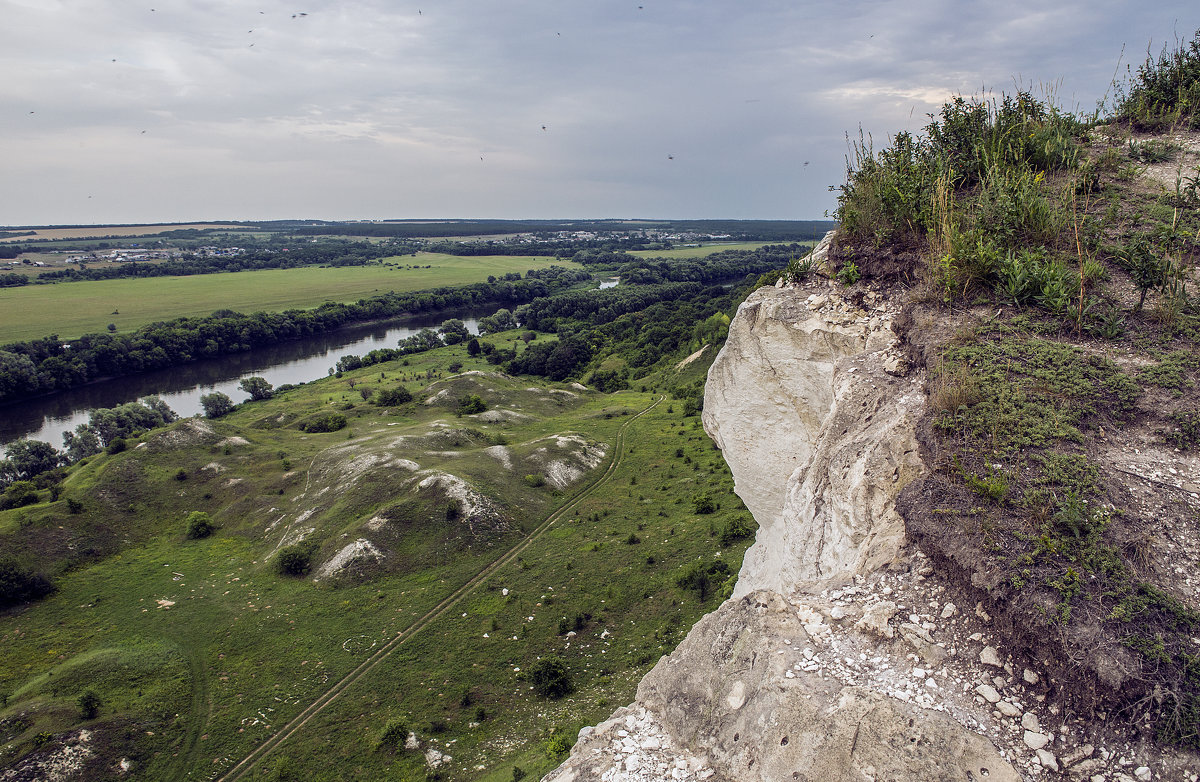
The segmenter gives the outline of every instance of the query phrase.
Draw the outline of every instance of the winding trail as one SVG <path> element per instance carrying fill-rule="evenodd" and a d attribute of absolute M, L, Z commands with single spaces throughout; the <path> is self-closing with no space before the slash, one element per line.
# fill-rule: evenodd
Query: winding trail
<path fill-rule="evenodd" d="M 192 699 L 191 708 L 192 718 L 184 737 L 171 771 L 170 779 L 182 779 L 190 775 L 190 769 L 194 766 L 199 752 L 201 735 L 211 716 L 212 706 L 208 689 L 208 670 L 194 643 L 188 642 L 184 647 L 192 681 Z"/>
<path fill-rule="evenodd" d="M 333 685 L 279 730 L 259 745 L 216 781 L 233 782 L 242 778 L 260 761 L 327 707 L 352 685 L 375 668 L 394 651 L 465 598 L 500 568 L 512 562 L 581 501 L 608 481 L 623 461 L 626 428 L 661 403 L 666 396 L 660 394 L 656 400 L 625 422 L 618 430 L 613 447 L 613 456 L 606 470 L 592 483 L 582 488 L 557 510 L 548 515 L 544 521 L 520 542 L 481 570 L 432 609 L 405 628 L 349 673 Z"/>

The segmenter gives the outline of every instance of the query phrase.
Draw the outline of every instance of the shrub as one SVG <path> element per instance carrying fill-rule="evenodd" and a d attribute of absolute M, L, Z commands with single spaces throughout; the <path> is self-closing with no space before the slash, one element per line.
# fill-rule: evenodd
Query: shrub
<path fill-rule="evenodd" d="M 298 424 L 301 430 L 310 433 L 324 433 L 336 431 L 344 427 L 347 421 L 346 416 L 337 412 L 329 411 L 316 414 Z"/>
<path fill-rule="evenodd" d="M 68 498 L 66 501 L 68 512 L 72 514 L 78 514 L 82 512 L 84 507 L 82 502 L 73 498 Z"/>
<path fill-rule="evenodd" d="M 227 395 L 221 392 L 214 392 L 210 394 L 202 395 L 199 400 L 204 410 L 206 417 L 210 419 L 220 418 L 233 410 L 235 405 L 231 398 Z"/>
<path fill-rule="evenodd" d="M 127 449 L 126 439 L 118 437 L 111 441 L 105 449 L 107 454 L 112 455 L 120 453 Z"/>
<path fill-rule="evenodd" d="M 195 540 L 209 537 L 215 529 L 208 513 L 200 511 L 192 511 L 187 518 L 187 538 Z"/>
<path fill-rule="evenodd" d="M 376 743 L 376 750 L 403 750 L 408 736 L 408 728 L 402 720 L 394 719 L 388 722 L 379 736 Z"/>
<path fill-rule="evenodd" d="M 38 491 L 35 483 L 31 481 L 17 481 L 8 486 L 0 500 L 0 510 L 11 508 L 16 508 L 38 503 L 39 499 Z"/>
<path fill-rule="evenodd" d="M 467 415 L 485 412 L 488 408 L 484 400 L 478 395 L 472 394 L 463 397 L 459 399 L 458 415 Z"/>
<path fill-rule="evenodd" d="M 413 397 L 410 391 L 403 386 L 390 389 L 382 389 L 376 392 L 372 401 L 374 405 L 383 406 L 397 406 L 412 401 Z"/>
<path fill-rule="evenodd" d="M 100 707 L 102 704 L 100 699 L 94 691 L 88 690 L 83 693 L 78 699 L 77 704 L 80 718 L 84 720 L 94 719 L 98 715 Z"/>
<path fill-rule="evenodd" d="M 240 389 L 250 395 L 251 401 L 260 401 L 269 399 L 274 395 L 273 386 L 265 378 L 257 376 L 252 376 L 241 380 L 239 384 Z"/>
<path fill-rule="evenodd" d="M 311 544 L 301 543 L 282 548 L 276 559 L 276 568 L 281 575 L 293 577 L 301 577 L 310 572 L 314 548 Z"/>
<path fill-rule="evenodd" d="M 544 486 L 546 481 L 543 475 L 539 474 L 528 474 L 524 476 L 524 481 L 529 487 L 538 488 Z"/>
<path fill-rule="evenodd" d="M 699 515 L 710 514 L 716 512 L 716 506 L 714 500 L 708 495 L 703 495 L 693 498 L 693 504 L 694 512 Z"/>
<path fill-rule="evenodd" d="M 731 572 L 730 567 L 720 559 L 712 562 L 695 562 L 682 574 L 676 579 L 676 583 L 680 588 L 697 591 L 700 602 L 705 602 L 712 593 L 713 589 L 724 583 L 728 578 Z"/>
<path fill-rule="evenodd" d="M 574 685 L 568 669 L 562 659 L 556 656 L 550 656 L 537 661 L 529 671 L 529 679 L 536 693 L 543 697 L 555 699 L 560 698 L 574 691 Z"/>
<path fill-rule="evenodd" d="M 745 539 L 754 535 L 755 529 L 753 522 L 742 517 L 738 517 L 726 523 L 720 535 L 720 541 L 722 546 L 727 547 L 741 540 Z"/>
<path fill-rule="evenodd" d="M 554 761 L 562 761 L 570 751 L 572 746 L 572 742 L 564 732 L 557 732 L 547 740 L 544 750 L 547 758 Z"/>
<path fill-rule="evenodd" d="M 43 574 L 29 569 L 11 558 L 0 559 L 0 609 L 33 601 L 53 593 L 55 588 L 52 582 Z"/>
<path fill-rule="evenodd" d="M 1117 113 L 1119 119 L 1130 121 L 1135 129 L 1151 131 L 1163 129 L 1187 118 L 1193 128 L 1200 114 L 1200 30 L 1191 41 L 1169 50 L 1164 48 L 1157 59 L 1148 56 L 1128 85 L 1122 85 L 1118 98 Z"/>

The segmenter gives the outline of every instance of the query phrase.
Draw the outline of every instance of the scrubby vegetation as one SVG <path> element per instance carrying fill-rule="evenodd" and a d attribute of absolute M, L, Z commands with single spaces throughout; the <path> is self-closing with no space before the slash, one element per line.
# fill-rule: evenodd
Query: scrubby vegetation
<path fill-rule="evenodd" d="M 1200 37 L 1145 63 L 1118 91 L 1117 108 L 1110 117 L 1078 117 L 1026 92 L 986 99 L 954 98 L 920 135 L 900 134 L 878 152 L 864 139 L 853 145 L 852 168 L 841 191 L 838 215 L 843 222 L 833 266 L 843 272 L 854 264 L 868 283 L 896 282 L 913 288 L 905 335 L 912 359 L 930 372 L 930 398 L 923 437 L 933 475 L 909 487 L 902 499 L 910 529 L 925 548 L 968 585 L 983 586 L 986 601 L 1027 639 L 1030 655 L 1076 661 L 1068 677 L 1079 708 L 1110 708 L 1153 724 L 1160 741 L 1200 747 L 1200 675 L 1191 644 L 1200 615 L 1175 586 L 1173 572 L 1154 561 L 1155 516 L 1127 490 L 1116 446 L 1128 431 L 1152 431 L 1164 447 L 1188 448 L 1195 441 L 1200 317 L 1192 289 L 1198 254 L 1197 161 L 1172 139 L 1144 137 L 1142 131 L 1193 130 L 1200 85 Z M 1124 664 L 1134 671 L 1116 686 L 1100 672 Z M 1176 170 L 1154 180 L 1141 177 L 1145 167 L 1173 165 Z M 934 325 L 950 318 L 960 327 L 951 337 Z"/>

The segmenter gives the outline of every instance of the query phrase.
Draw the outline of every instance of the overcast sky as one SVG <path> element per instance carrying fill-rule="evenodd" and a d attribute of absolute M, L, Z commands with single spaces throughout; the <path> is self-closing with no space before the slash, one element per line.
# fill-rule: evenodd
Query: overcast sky
<path fill-rule="evenodd" d="M 282 4 L 273 0 L 0 0 L 0 224 L 58 224 L 225 219 L 496 217 L 500 218 L 637 217 L 817 219 L 836 205 L 828 186 L 842 182 L 847 134 L 865 130 L 878 141 L 903 128 L 919 129 L 951 94 L 1050 87 L 1061 104 L 1090 111 L 1103 96 L 1121 57 L 1137 66 L 1148 50 L 1192 35 L 1200 23 L 1196 1 L 914 0 L 345 0 Z"/>

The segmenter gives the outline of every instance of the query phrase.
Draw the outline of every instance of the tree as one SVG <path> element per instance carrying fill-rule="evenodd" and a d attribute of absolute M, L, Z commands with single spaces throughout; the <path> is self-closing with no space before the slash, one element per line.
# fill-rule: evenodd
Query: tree
<path fill-rule="evenodd" d="M 20 439 L 10 444 L 7 449 L 7 459 L 0 462 L 0 486 L 16 481 L 30 479 L 42 473 L 50 471 L 64 461 L 64 455 L 48 443 L 34 440 Z"/>
<path fill-rule="evenodd" d="M 569 672 L 563 660 L 555 655 L 540 660 L 530 669 L 529 678 L 536 692 L 543 697 L 552 698 L 561 698 L 574 690 L 573 682 Z"/>
<path fill-rule="evenodd" d="M 448 345 L 458 344 L 465 341 L 471 336 L 462 319 L 448 319 L 442 323 L 441 330 L 444 342 Z"/>
<path fill-rule="evenodd" d="M 68 431 L 63 433 L 63 438 L 68 460 L 73 463 L 100 452 L 102 448 L 98 434 L 95 429 L 87 424 L 79 424 L 73 432 Z"/>
<path fill-rule="evenodd" d="M 479 356 L 481 349 L 478 339 L 473 337 L 467 342 L 467 351 L 469 356 L 474 357 Z"/>
<path fill-rule="evenodd" d="M 97 694 L 91 690 L 87 690 L 78 699 L 77 704 L 80 718 L 84 720 L 94 719 L 98 715 L 100 707 L 103 704 Z"/>
<path fill-rule="evenodd" d="M 241 380 L 239 384 L 240 389 L 249 394 L 252 401 L 259 401 L 270 399 L 273 395 L 273 386 L 265 378 L 257 376 L 252 376 Z"/>
<path fill-rule="evenodd" d="M 204 410 L 206 418 L 215 419 L 224 416 L 233 410 L 235 405 L 229 396 L 221 392 L 217 391 L 210 394 L 202 395 L 199 400 Z"/>

